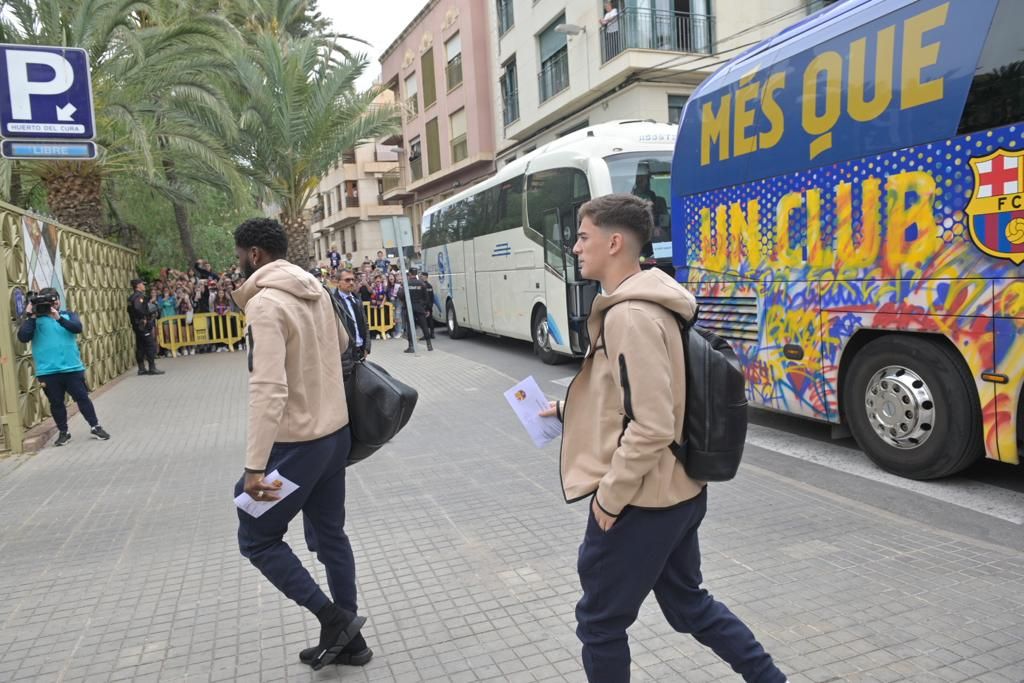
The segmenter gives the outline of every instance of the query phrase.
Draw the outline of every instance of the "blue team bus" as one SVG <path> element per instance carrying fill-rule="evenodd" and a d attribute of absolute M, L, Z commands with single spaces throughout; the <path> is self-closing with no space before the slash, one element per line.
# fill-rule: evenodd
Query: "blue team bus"
<path fill-rule="evenodd" d="M 846 0 L 817 13 L 742 54 L 705 81 L 689 100 L 680 124 L 672 170 L 673 251 L 677 277 L 697 294 L 704 322 L 732 342 L 744 364 L 751 404 L 843 426 L 879 466 L 904 476 L 925 479 L 952 474 L 984 456 L 1016 465 L 1020 451 L 1021 388 L 1024 378 L 1024 134 L 1024 0 Z"/>

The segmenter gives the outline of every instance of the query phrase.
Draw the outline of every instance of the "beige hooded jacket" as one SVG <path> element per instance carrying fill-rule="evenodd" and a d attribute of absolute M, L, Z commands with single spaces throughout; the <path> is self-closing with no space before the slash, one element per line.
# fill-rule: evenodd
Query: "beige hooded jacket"
<path fill-rule="evenodd" d="M 314 277 L 297 266 L 281 259 L 259 268 L 233 295 L 237 304 L 245 310 L 247 326 L 249 385 L 248 441 L 245 467 L 254 470 L 265 470 L 273 444 L 311 441 L 332 434 L 348 424 L 348 412 L 342 380 L 341 350 L 348 347 L 348 335 L 336 316 L 327 292 Z"/>
<path fill-rule="evenodd" d="M 680 329 L 673 312 L 691 320 L 696 308 L 694 296 L 662 271 L 648 269 L 628 278 L 611 294 L 597 296 L 587 323 L 592 345 L 559 410 L 564 423 L 561 457 L 561 473 L 564 496 L 569 503 L 597 492 L 598 505 L 608 514 L 617 515 L 628 505 L 649 508 L 665 508 L 698 496 L 704 484 L 688 477 L 668 446 L 682 436 L 685 404 L 685 368 Z"/>

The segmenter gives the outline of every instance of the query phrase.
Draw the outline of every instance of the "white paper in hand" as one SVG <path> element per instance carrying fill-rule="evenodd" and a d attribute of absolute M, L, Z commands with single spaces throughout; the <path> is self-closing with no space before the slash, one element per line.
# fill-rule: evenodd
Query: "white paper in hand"
<path fill-rule="evenodd" d="M 543 393 L 531 375 L 504 393 L 506 399 L 538 448 L 542 447 L 562 435 L 562 423 L 555 417 L 540 417 L 539 413 L 549 407 L 549 401 Z"/>
<path fill-rule="evenodd" d="M 235 504 L 238 508 L 256 518 L 261 516 L 286 497 L 298 489 L 299 485 L 281 476 L 277 469 L 264 476 L 264 480 L 271 483 L 279 481 L 282 485 L 280 489 L 271 493 L 278 496 L 278 500 L 261 501 L 253 498 L 245 491 L 234 499 Z"/>

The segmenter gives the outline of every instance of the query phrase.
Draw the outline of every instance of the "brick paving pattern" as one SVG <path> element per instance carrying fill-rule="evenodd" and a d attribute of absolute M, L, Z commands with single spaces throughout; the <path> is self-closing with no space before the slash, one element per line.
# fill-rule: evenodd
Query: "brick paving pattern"
<path fill-rule="evenodd" d="M 317 634 L 316 620 L 278 594 L 237 552 L 232 487 L 241 472 L 245 439 L 246 375 L 243 354 L 214 354 L 165 362 L 165 377 L 129 377 L 97 399 L 98 412 L 113 441 L 90 441 L 82 418 L 72 417 L 72 444 L 0 465 L 0 681 L 540 681 L 583 681 L 572 609 L 579 594 L 575 563 L 587 506 L 563 504 L 559 487 L 556 444 L 540 451 L 531 445 L 500 395 L 515 379 L 445 352 L 406 356 L 399 341 L 375 344 L 373 357 L 422 392 L 415 418 L 392 446 L 348 471 L 348 529 L 357 555 L 361 608 L 370 620 L 364 632 L 377 657 L 366 668 L 332 667 L 313 673 L 296 656 Z M 1024 678 L 1024 555 L 1018 549 L 989 545 L 906 520 L 750 465 L 735 482 L 713 486 L 702 536 L 705 578 L 710 589 L 746 620 L 794 683 L 834 681 L 972 681 L 1020 683 Z M 736 674 L 691 638 L 671 631 L 651 598 L 631 631 L 635 681 L 733 681 Z M 323 572 L 302 543 L 301 524 L 294 524 L 288 539 L 325 587 Z"/>

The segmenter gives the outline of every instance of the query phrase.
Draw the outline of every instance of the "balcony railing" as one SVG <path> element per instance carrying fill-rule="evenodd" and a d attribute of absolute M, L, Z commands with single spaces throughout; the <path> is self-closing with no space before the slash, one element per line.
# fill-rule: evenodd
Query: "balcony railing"
<path fill-rule="evenodd" d="M 504 126 L 508 126 L 519 119 L 520 115 L 519 110 L 518 93 L 518 89 L 514 88 L 507 92 L 503 98 L 503 122 Z"/>
<path fill-rule="evenodd" d="M 410 167 L 412 178 L 414 181 L 422 178 L 423 172 L 422 166 L 423 160 L 422 156 L 420 156 L 415 159 L 410 159 Z"/>
<path fill-rule="evenodd" d="M 538 78 L 540 97 L 542 103 L 569 87 L 568 55 L 567 49 L 563 47 L 544 62 Z"/>
<path fill-rule="evenodd" d="M 462 58 L 460 53 L 450 61 L 446 67 L 446 76 L 447 88 L 449 91 L 461 84 L 463 80 Z"/>
<path fill-rule="evenodd" d="M 418 96 L 415 94 L 406 99 L 405 104 L 406 120 L 407 122 L 415 119 L 418 114 Z"/>
<path fill-rule="evenodd" d="M 402 186 L 402 178 L 399 170 L 384 173 L 382 177 L 382 191 L 384 195 Z"/>
<path fill-rule="evenodd" d="M 627 8 L 620 12 L 616 21 L 601 28 L 602 63 L 606 62 L 627 49 L 647 49 L 689 53 L 712 54 L 712 39 L 713 17 L 709 15 L 657 10 Z"/>
<path fill-rule="evenodd" d="M 355 208 L 360 206 L 360 204 L 358 196 L 346 196 L 345 200 L 345 204 L 346 208 Z"/>

